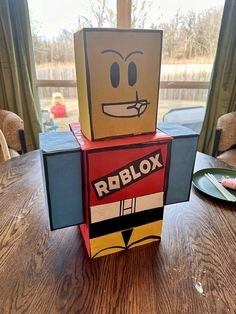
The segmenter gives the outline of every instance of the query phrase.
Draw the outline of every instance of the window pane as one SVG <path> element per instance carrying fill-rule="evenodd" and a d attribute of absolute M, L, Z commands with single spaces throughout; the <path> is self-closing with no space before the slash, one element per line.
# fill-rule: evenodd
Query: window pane
<path fill-rule="evenodd" d="M 80 29 L 84 27 L 116 27 L 116 0 L 92 0 L 88 1 L 78 0 L 62 0 L 58 1 L 54 0 L 28 0 L 29 6 L 34 51 L 36 66 L 36 74 L 38 80 L 76 80 L 74 58 L 74 49 L 73 34 Z M 64 130 L 67 122 L 78 121 L 78 103 L 77 99 L 76 88 L 58 88 L 44 87 L 39 89 L 41 108 L 45 117 L 48 109 L 48 114 L 52 116 L 59 128 L 58 130 Z M 54 92 L 60 92 L 64 98 L 67 113 L 67 117 L 57 118 L 51 113 L 52 101 L 52 97 Z M 56 106 L 60 109 L 63 108 Z"/>
<path fill-rule="evenodd" d="M 74 64 L 74 57 L 73 34 L 80 29 L 84 27 L 114 27 L 116 24 L 116 0 L 92 0 L 88 1 L 78 0 L 62 0 L 58 1 L 54 0 L 28 0 L 30 13 L 32 34 L 33 38 L 33 44 L 36 66 L 40 66 L 44 65 L 47 69 L 57 65 L 70 63 Z M 50 79 L 53 74 L 53 71 L 46 71 L 45 75 L 46 79 Z M 41 68 L 41 76 L 43 75 Z"/>
<path fill-rule="evenodd" d="M 57 131 L 69 131 L 69 123 L 78 121 L 79 114 L 78 105 L 77 92 L 77 88 L 67 88 L 45 87 L 39 87 L 38 90 L 40 100 L 42 116 L 42 123 L 45 132 L 54 130 Z M 60 105 L 58 109 L 58 104 Z"/>
<path fill-rule="evenodd" d="M 224 2 L 223 0 L 200 0 L 196 1 L 190 0 L 161 0 L 157 1 L 153 0 L 133 0 L 132 5 L 132 26 L 136 28 L 150 28 L 163 30 L 163 46 L 161 76 L 161 81 L 209 81 L 210 79 L 217 43 Z M 160 91 L 159 106 L 159 114 L 158 119 L 161 120 L 164 114 L 173 108 L 188 107 L 203 105 L 205 106 L 207 97 L 207 90 L 190 89 L 186 90 L 182 89 L 164 89 Z"/>
<path fill-rule="evenodd" d="M 178 123 L 182 125 L 190 128 L 199 133 L 200 133 L 202 124 L 204 118 L 205 112 L 205 104 L 206 104 L 208 89 L 161 89 L 160 92 L 159 99 L 158 118 L 158 122 L 163 121 L 170 123 Z M 197 107 L 199 109 L 196 111 Z"/>

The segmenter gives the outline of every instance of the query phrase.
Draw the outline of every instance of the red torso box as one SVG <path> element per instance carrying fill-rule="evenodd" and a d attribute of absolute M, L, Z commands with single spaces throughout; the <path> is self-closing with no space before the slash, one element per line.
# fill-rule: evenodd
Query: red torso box
<path fill-rule="evenodd" d="M 79 124 L 74 123 L 69 126 L 81 147 L 83 154 L 84 176 L 84 200 L 85 224 L 80 226 L 86 245 L 89 255 L 93 257 L 104 255 L 117 251 L 156 240 L 160 239 L 163 214 L 163 210 L 168 174 L 168 167 L 170 156 L 170 149 L 171 137 L 159 131 L 154 134 L 122 138 L 96 142 L 92 142 L 86 139 L 81 133 Z"/>

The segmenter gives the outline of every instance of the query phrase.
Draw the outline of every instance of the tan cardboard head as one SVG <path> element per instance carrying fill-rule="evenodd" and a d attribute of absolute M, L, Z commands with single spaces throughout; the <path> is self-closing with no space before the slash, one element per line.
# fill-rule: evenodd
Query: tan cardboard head
<path fill-rule="evenodd" d="M 86 137 L 91 140 L 95 140 L 114 137 L 141 134 L 155 132 L 156 126 L 161 62 L 162 31 L 152 30 L 144 30 L 102 29 L 84 29 L 75 34 L 75 55 L 79 103 L 81 128 Z"/>

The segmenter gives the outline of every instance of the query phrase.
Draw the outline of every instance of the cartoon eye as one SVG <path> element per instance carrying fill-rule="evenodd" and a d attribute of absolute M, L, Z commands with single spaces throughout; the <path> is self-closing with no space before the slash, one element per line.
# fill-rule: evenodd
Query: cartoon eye
<path fill-rule="evenodd" d="M 137 70 L 136 66 L 134 62 L 130 62 L 128 66 L 128 82 L 130 86 L 132 86 L 136 83 L 137 79 Z"/>
<path fill-rule="evenodd" d="M 114 88 L 118 87 L 120 80 L 120 71 L 119 64 L 116 62 L 115 62 L 111 65 L 110 72 L 110 77 L 111 83 Z"/>

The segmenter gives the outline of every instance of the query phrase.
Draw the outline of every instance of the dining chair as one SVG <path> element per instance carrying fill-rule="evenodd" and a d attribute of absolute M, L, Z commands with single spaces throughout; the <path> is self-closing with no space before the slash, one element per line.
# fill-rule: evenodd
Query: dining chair
<path fill-rule="evenodd" d="M 218 120 L 215 134 L 215 138 L 213 147 L 213 151 L 212 155 L 225 162 L 235 167 L 236 167 L 236 112 L 232 112 L 221 116 Z"/>
<path fill-rule="evenodd" d="M 10 159 L 11 157 L 9 149 L 4 135 L 1 129 L 0 130 L 0 161 L 3 160 L 5 161 L 6 160 Z"/>
<path fill-rule="evenodd" d="M 3 161 L 19 155 L 26 152 L 26 147 L 24 131 L 24 125 L 23 121 L 19 116 L 12 112 L 4 110 L 0 110 L 0 146 L 0 161 Z"/>

